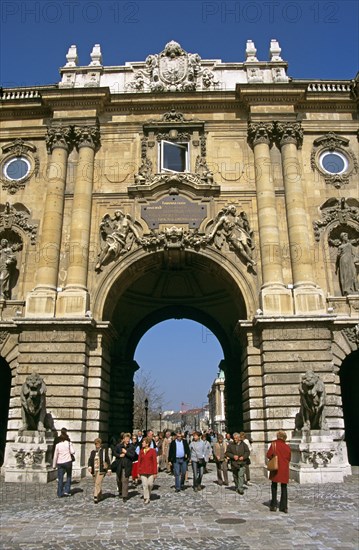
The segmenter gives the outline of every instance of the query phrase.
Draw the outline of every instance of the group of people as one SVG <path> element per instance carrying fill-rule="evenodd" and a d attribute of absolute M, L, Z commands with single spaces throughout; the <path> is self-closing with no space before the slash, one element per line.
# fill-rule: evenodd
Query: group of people
<path fill-rule="evenodd" d="M 219 433 L 213 442 L 209 434 L 194 431 L 191 437 L 185 435 L 180 428 L 174 432 L 167 431 L 163 434 L 156 436 L 152 430 L 139 434 L 122 433 L 118 442 L 112 441 L 112 463 L 108 447 L 103 445 L 101 438 L 96 438 L 94 442 L 95 448 L 91 451 L 88 461 L 88 470 L 94 481 L 93 503 L 98 503 L 102 498 L 102 482 L 107 473 L 115 472 L 119 496 L 125 503 L 128 499 L 129 483 L 131 476 L 134 484 L 142 483 L 144 504 L 149 504 L 155 479 L 161 470 L 174 475 L 175 481 L 175 492 L 180 493 L 184 488 L 188 473 L 188 464 L 191 463 L 193 478 L 193 490 L 197 492 L 203 490 L 202 479 L 207 469 L 207 464 L 211 458 L 216 463 L 217 481 L 218 485 L 228 485 L 228 470 L 231 469 L 237 494 L 244 495 L 244 485 L 251 485 L 250 476 L 250 464 L 251 442 L 244 432 L 234 432 L 233 437 L 228 433 L 224 436 Z M 267 452 L 268 460 L 276 454 L 278 461 L 278 470 L 270 472 L 271 494 L 270 511 L 277 511 L 277 486 L 281 484 L 280 512 L 288 513 L 287 485 L 289 480 L 289 464 L 291 456 L 290 448 L 286 443 L 286 433 L 281 430 L 277 434 L 277 439 L 272 442 Z M 57 493 L 58 497 L 70 496 L 72 466 L 75 450 L 64 427 L 54 442 L 53 467 L 58 467 L 58 484 Z M 67 482 L 63 482 L 65 473 Z"/>

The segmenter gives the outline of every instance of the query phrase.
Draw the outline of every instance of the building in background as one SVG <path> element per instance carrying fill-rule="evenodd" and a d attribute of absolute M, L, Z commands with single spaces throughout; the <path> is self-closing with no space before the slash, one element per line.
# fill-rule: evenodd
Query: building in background
<path fill-rule="evenodd" d="M 224 433 L 226 430 L 225 403 L 225 376 L 224 372 L 220 367 L 217 377 L 214 381 L 212 385 L 211 389 L 208 395 L 209 411 L 209 421 L 211 429 L 215 432 L 220 433 Z"/>

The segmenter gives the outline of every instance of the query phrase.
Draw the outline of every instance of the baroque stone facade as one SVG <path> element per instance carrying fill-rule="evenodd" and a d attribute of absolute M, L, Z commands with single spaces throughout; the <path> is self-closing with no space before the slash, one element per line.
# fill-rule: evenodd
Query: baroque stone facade
<path fill-rule="evenodd" d="M 135 349 L 142 335 L 154 324 L 165 319 L 183 317 L 204 323 L 217 337 L 223 348 L 226 428 L 231 431 L 244 429 L 254 441 L 253 467 L 263 467 L 265 447 L 279 427 L 292 431 L 299 404 L 298 383 L 306 370 L 317 372 L 327 387 L 327 425 L 338 441 L 343 437 L 344 423 L 340 390 L 340 371 L 343 361 L 356 353 L 359 304 L 358 281 L 359 205 L 357 190 L 358 152 L 357 112 L 358 81 L 311 81 L 290 79 L 277 41 L 270 42 L 270 61 L 258 61 L 255 45 L 248 40 L 245 61 L 228 64 L 189 53 L 173 41 L 144 61 L 116 67 L 103 66 L 100 46 L 94 46 L 89 67 L 78 66 L 76 46 L 70 47 L 58 85 L 7 89 L 1 91 L 0 312 L 0 371 L 11 370 L 8 419 L 1 419 L 9 448 L 21 426 L 20 390 L 27 376 L 37 371 L 47 385 L 47 407 L 58 429 L 65 424 L 81 451 L 74 466 L 78 476 L 86 471 L 86 455 L 96 435 L 106 439 L 132 428 L 132 403 Z"/>

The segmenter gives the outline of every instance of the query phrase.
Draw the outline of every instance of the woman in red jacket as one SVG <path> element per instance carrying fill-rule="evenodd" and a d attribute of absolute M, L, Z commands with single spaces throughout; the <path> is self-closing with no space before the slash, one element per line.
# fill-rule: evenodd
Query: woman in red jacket
<path fill-rule="evenodd" d="M 142 447 L 139 455 L 138 464 L 138 472 L 142 482 L 144 497 L 144 503 L 147 504 L 150 502 L 150 496 L 152 489 L 154 481 L 157 475 L 157 455 L 156 450 L 150 447 L 151 441 L 150 437 L 145 437 L 142 441 Z"/>
<path fill-rule="evenodd" d="M 281 496 L 279 510 L 285 513 L 288 513 L 288 506 L 287 485 L 289 481 L 289 465 L 291 457 L 291 450 L 288 444 L 285 443 L 287 436 L 284 431 L 281 430 L 277 432 L 277 440 L 272 442 L 267 453 L 267 458 L 271 459 L 275 454 L 278 458 L 278 470 L 270 472 L 270 476 L 269 477 L 272 482 L 271 487 L 271 493 L 272 497 L 270 505 L 270 511 L 277 511 L 277 484 L 281 482 Z"/>

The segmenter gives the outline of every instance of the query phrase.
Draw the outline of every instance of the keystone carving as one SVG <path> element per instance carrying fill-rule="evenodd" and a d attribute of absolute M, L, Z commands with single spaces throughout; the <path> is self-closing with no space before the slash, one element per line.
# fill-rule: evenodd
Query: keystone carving
<path fill-rule="evenodd" d="M 213 89 L 218 85 L 218 81 L 212 71 L 207 68 L 203 68 L 201 64 L 201 57 L 197 54 L 188 53 L 176 41 L 171 41 L 166 45 L 164 50 L 158 54 L 149 55 L 146 59 L 144 69 L 139 69 L 136 71 L 133 79 L 127 86 L 129 90 L 137 92 L 182 92 L 200 90 Z"/>

